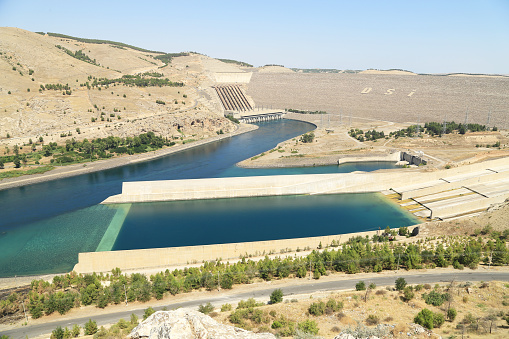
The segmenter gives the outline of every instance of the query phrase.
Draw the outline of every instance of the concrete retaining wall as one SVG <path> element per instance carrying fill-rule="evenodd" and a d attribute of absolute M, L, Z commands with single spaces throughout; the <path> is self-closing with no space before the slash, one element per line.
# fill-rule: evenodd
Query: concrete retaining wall
<path fill-rule="evenodd" d="M 352 162 L 381 162 L 390 161 L 397 162 L 401 160 L 401 152 L 395 152 L 390 154 L 386 154 L 363 156 L 345 156 L 338 159 L 338 165 L 340 164 Z"/>
<path fill-rule="evenodd" d="M 478 164 L 474 164 L 446 170 L 431 172 L 425 172 L 414 169 L 386 170 L 386 171 L 327 174 L 269 176 L 259 177 L 221 178 L 180 180 L 174 180 L 139 182 L 123 182 L 122 194 L 109 197 L 102 203 L 124 203 L 187 200 L 249 197 L 262 196 L 308 194 L 345 193 L 377 192 L 392 189 L 403 192 L 405 186 L 422 185 L 426 188 L 426 183 L 447 177 L 478 171 L 497 166 L 509 166 L 509 158 L 503 158 Z M 401 187 L 400 191 L 397 187 Z"/>
<path fill-rule="evenodd" d="M 404 192 L 401 193 L 402 196 L 401 199 L 404 200 L 421 196 L 433 194 L 438 193 L 444 191 L 456 189 L 460 188 L 464 186 L 482 183 L 503 179 L 509 177 L 509 172 L 499 172 L 466 179 L 460 181 L 452 182 L 444 182 L 440 184 L 428 187 L 425 187 Z"/>
<path fill-rule="evenodd" d="M 88 252 L 79 254 L 79 262 L 75 265 L 74 270 L 79 273 L 107 272 L 117 267 L 123 270 L 173 266 L 213 260 L 220 258 L 225 261 L 229 259 L 236 259 L 244 255 L 263 255 L 271 253 L 278 254 L 283 250 L 287 251 L 307 248 L 316 249 L 320 243 L 324 246 L 328 245 L 334 240 L 339 243 L 343 243 L 353 236 L 373 235 L 376 231 L 349 234 L 302 238 L 265 241 L 193 246 L 134 250 L 129 250 L 105 252 Z"/>
<path fill-rule="evenodd" d="M 509 197 L 509 193 L 506 194 L 490 198 L 473 199 L 472 201 L 464 202 L 460 204 L 452 204 L 443 207 L 432 209 L 431 218 L 437 218 L 444 219 L 448 217 L 454 216 L 473 211 L 483 210 L 489 208 L 492 204 L 496 204 L 504 202 Z"/>

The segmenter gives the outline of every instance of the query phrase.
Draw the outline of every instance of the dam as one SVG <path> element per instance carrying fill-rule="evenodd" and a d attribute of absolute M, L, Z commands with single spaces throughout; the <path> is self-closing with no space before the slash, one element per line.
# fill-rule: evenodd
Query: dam
<path fill-rule="evenodd" d="M 145 202 L 235 198 L 250 197 L 296 195 L 336 194 L 341 193 L 364 193 L 390 191 L 400 194 L 402 199 L 414 199 L 426 212 L 418 215 L 422 217 L 443 219 L 465 214 L 471 211 L 486 209 L 492 204 L 504 202 L 509 196 L 509 158 L 494 160 L 431 172 L 417 170 L 401 169 L 388 171 L 301 175 L 252 177 L 217 178 L 185 180 L 171 180 L 140 182 L 123 182 L 121 194 L 112 196 L 101 202 L 105 204 L 136 203 Z"/>

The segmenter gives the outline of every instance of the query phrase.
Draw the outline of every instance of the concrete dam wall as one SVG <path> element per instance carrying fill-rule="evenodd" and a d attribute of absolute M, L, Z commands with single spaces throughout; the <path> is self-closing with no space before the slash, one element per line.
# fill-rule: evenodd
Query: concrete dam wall
<path fill-rule="evenodd" d="M 468 165 L 441 171 L 427 172 L 415 169 L 382 170 L 374 172 L 361 172 L 330 174 L 289 175 L 253 177 L 221 178 L 153 181 L 143 182 L 124 182 L 121 194 L 112 196 L 106 199 L 102 204 L 117 203 L 127 203 L 207 199 L 231 198 L 286 195 L 378 192 L 393 189 L 400 194 L 412 197 L 409 192 L 433 186 L 439 183 L 457 181 L 457 185 L 466 180 L 473 180 L 471 174 L 480 171 L 499 172 L 504 174 L 492 177 L 493 180 L 499 180 L 509 175 L 509 157 L 476 164 Z M 489 170 L 500 166 L 503 170 Z M 458 180 L 453 178 L 459 176 Z"/>

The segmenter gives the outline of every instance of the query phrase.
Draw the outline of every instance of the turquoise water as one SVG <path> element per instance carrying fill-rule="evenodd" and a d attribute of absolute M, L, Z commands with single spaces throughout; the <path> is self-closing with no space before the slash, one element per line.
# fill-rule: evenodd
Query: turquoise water
<path fill-rule="evenodd" d="M 153 204 L 133 204 L 130 209 L 97 205 L 108 196 L 121 193 L 122 181 L 133 181 L 264 175 L 349 172 L 355 170 L 367 171 L 394 166 L 386 163 L 346 164 L 339 166 L 312 167 L 285 169 L 244 169 L 235 167 L 235 163 L 275 147 L 280 142 L 312 130 L 313 125 L 289 120 L 260 123 L 258 130 L 155 160 L 89 174 L 12 189 L 0 191 L 0 277 L 65 272 L 71 270 L 78 261 L 78 253 L 82 252 L 130 247 L 124 239 L 139 236 L 131 229 L 141 230 L 146 226 L 149 231 L 143 234 L 148 237 L 161 238 L 159 243 L 153 245 L 149 242 L 131 248 L 189 245 L 197 229 L 204 222 L 196 221 L 196 225 L 187 227 L 192 231 L 186 240 L 173 241 L 174 236 L 165 233 L 165 237 L 159 237 L 158 232 L 176 218 L 177 214 L 166 214 L 165 210 L 179 211 L 173 207 L 190 205 L 175 203 L 161 203 L 152 215 L 143 220 L 137 217 Z M 273 232 L 261 232 L 251 240 L 246 235 L 243 239 L 247 241 L 263 238 L 271 239 L 285 219 L 289 225 L 293 222 L 291 213 L 286 215 L 281 208 L 281 214 L 276 219 L 281 222 L 272 225 Z M 301 201 L 292 197 L 286 197 L 281 200 L 258 200 L 253 206 L 264 206 L 269 211 L 272 204 Z M 218 239 L 225 237 L 233 231 L 221 229 L 221 222 L 207 225 L 217 229 Z M 202 202 L 195 203 L 210 207 L 211 216 L 202 215 L 203 220 L 211 219 L 219 207 Z M 298 229 L 285 226 L 285 237 L 297 237 Z M 232 222 L 239 223 L 244 212 L 247 216 L 249 211 L 238 207 L 237 220 Z M 384 223 L 384 211 L 373 210 L 373 214 Z M 338 230 L 342 229 L 341 218 L 331 214 L 330 219 L 338 218 Z M 236 200 L 218 201 L 219 204 L 237 204 Z M 387 213 L 394 213 L 394 208 L 386 206 Z M 319 208 L 317 204 L 311 204 L 311 198 L 308 206 Z M 229 218 L 225 212 L 224 219 Z M 259 224 L 266 223 L 260 219 Z"/>

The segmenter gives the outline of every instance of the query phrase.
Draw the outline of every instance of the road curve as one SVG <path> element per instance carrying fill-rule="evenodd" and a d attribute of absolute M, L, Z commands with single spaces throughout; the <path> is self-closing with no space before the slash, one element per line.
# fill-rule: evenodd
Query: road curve
<path fill-rule="evenodd" d="M 139 318 L 143 317 L 144 309 L 150 306 L 147 302 L 147 306 L 141 309 L 113 313 L 92 317 L 77 318 L 58 321 L 30 326 L 25 326 L 0 333 L 14 339 L 23 338 L 30 338 L 50 333 L 58 326 L 65 327 L 71 327 L 75 324 L 82 326 L 90 319 L 95 320 L 98 326 L 115 323 L 121 318 L 128 319 L 132 313 L 136 314 Z M 378 286 L 383 286 L 394 285 L 395 280 L 400 276 L 394 275 L 366 278 L 359 276 L 352 275 L 351 278 L 324 282 L 316 281 L 281 288 L 285 296 L 314 293 L 317 292 L 330 291 L 354 289 L 357 282 L 363 280 L 369 283 L 373 282 Z M 408 284 L 418 284 L 446 282 L 454 280 L 459 281 L 509 281 L 509 272 L 461 272 L 448 273 L 419 274 L 403 275 Z M 190 301 L 174 303 L 170 303 L 165 306 L 153 307 L 157 311 L 165 307 L 169 309 L 182 308 L 197 308 L 200 304 L 204 304 L 209 302 L 217 306 L 226 303 L 231 303 L 241 299 L 254 298 L 267 298 L 267 302 L 274 288 L 268 288 L 241 293 L 228 293 L 228 295 L 216 297 L 206 297 Z"/>

